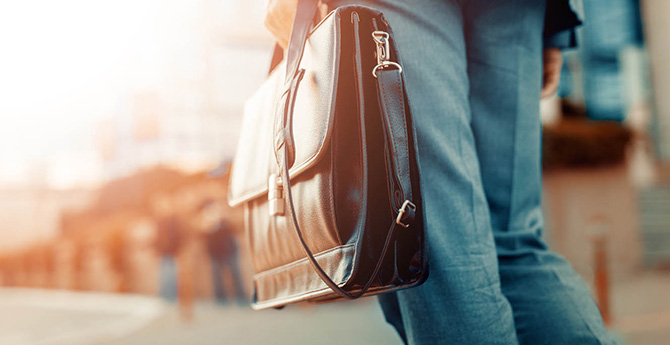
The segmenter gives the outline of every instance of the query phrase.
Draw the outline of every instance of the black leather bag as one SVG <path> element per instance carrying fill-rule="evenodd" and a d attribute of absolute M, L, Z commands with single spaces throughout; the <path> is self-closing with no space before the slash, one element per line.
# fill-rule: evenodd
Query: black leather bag
<path fill-rule="evenodd" d="M 230 206 L 244 205 L 246 229 L 254 268 L 252 305 L 255 309 L 274 308 L 297 302 L 356 298 L 418 285 L 427 278 L 427 270 L 416 155 L 416 141 L 404 88 L 401 64 L 389 25 L 380 11 L 360 6 L 346 6 L 335 9 L 316 25 L 312 26 L 317 0 L 300 0 L 285 61 L 279 64 L 259 90 L 246 104 L 241 137 L 232 170 L 229 192 Z"/>

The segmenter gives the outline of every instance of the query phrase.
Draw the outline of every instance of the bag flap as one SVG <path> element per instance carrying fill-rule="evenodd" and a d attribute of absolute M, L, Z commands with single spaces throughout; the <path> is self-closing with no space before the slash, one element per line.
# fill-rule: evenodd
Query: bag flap
<path fill-rule="evenodd" d="M 305 70 L 305 74 L 297 89 L 292 123 L 295 143 L 295 162 L 290 171 L 290 176 L 294 177 L 305 171 L 315 164 L 325 150 L 331 134 L 339 65 L 340 27 L 339 11 L 334 11 L 317 25 L 308 38 L 300 65 Z M 268 79 L 246 103 L 240 137 L 231 173 L 228 201 L 231 207 L 247 202 L 267 193 L 268 177 L 277 171 L 273 149 L 274 137 L 274 123 L 277 103 L 283 89 L 283 83 L 286 67 L 283 61 L 275 69 Z"/>

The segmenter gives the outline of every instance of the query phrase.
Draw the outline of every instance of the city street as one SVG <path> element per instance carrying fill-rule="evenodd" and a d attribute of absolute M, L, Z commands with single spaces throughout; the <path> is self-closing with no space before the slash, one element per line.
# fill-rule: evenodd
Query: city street
<path fill-rule="evenodd" d="M 217 307 L 211 304 L 196 305 L 195 318 L 191 323 L 186 324 L 180 321 L 177 311 L 173 308 L 155 322 L 144 329 L 127 337 L 103 343 L 105 345 L 139 345 L 157 343 L 166 345 L 189 344 L 201 344 L 205 345 L 224 344 L 281 344 L 304 345 L 318 344 L 331 345 L 352 344 L 371 345 L 376 344 L 401 345 L 400 341 L 392 327 L 385 324 L 381 312 L 375 300 L 366 300 L 365 302 L 349 303 L 342 303 L 312 308 L 289 307 L 283 310 L 254 311 L 249 308 L 235 307 Z"/>
<path fill-rule="evenodd" d="M 372 299 L 354 303 L 340 303 L 312 308 L 290 307 L 283 310 L 254 311 L 248 307 L 232 306 L 219 306 L 206 302 L 196 303 L 194 311 L 194 319 L 189 322 L 182 322 L 176 305 L 168 304 L 152 297 L 80 293 L 55 291 L 0 289 L 0 345 L 94 345 L 195 344 L 199 345 L 220 344 L 325 344 L 342 345 L 342 339 L 356 339 L 352 344 L 401 344 L 394 330 L 386 324 L 376 301 Z"/>
<path fill-rule="evenodd" d="M 306 303 L 257 312 L 247 303 L 250 295 L 265 301 L 318 297 L 327 284 L 359 292 L 363 279 L 375 284 L 406 281 L 421 261 L 431 263 L 426 285 L 398 293 L 409 342 L 433 345 L 475 345 L 492 341 L 528 345 L 583 344 L 670 345 L 670 0 L 419 1 L 191 0 L 97 1 L 0 1 L 0 345 L 404 345 L 395 328 L 387 323 L 376 297 L 318 305 Z M 573 270 L 585 285 L 574 282 Z"/>
<path fill-rule="evenodd" d="M 356 302 L 340 303 L 311 307 L 288 307 L 283 310 L 254 311 L 247 307 L 237 306 L 221 306 L 204 301 L 195 304 L 193 321 L 182 321 L 178 307 L 151 296 L 125 295 L 22 289 L 0 289 L 0 345 L 132 345 L 157 344 L 167 345 L 188 344 L 204 345 L 225 344 L 253 345 L 258 344 L 285 344 L 300 345 L 323 344 L 341 345 L 344 339 L 349 339 L 348 343 L 359 345 L 378 344 L 397 345 L 401 343 L 394 330 L 385 323 L 379 306 L 373 298 Z M 613 323 L 612 328 L 623 343 L 634 345 L 666 345 L 670 335 L 670 299 L 667 295 L 667 288 L 670 284 L 670 273 L 650 271 L 612 286 Z"/>

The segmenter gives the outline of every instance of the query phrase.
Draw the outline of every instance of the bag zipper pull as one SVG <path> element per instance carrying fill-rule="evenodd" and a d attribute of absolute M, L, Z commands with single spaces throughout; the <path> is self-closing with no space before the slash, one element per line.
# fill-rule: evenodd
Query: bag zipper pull
<path fill-rule="evenodd" d="M 277 174 L 271 174 L 268 179 L 268 186 L 269 216 L 284 216 L 284 208 L 285 206 L 283 198 L 283 191 L 281 179 Z"/>

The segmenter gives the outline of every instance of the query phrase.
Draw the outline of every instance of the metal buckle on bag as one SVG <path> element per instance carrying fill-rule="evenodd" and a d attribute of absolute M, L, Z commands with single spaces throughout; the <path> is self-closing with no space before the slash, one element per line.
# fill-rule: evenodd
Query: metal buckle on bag
<path fill-rule="evenodd" d="M 376 44 L 376 49 L 377 65 L 373 68 L 372 73 L 375 78 L 377 78 L 377 70 L 386 68 L 390 67 L 394 67 L 398 69 L 401 74 L 402 72 L 402 67 L 397 63 L 390 60 L 390 46 L 389 42 L 390 36 L 387 32 L 381 31 L 375 31 L 371 34 Z"/>
<path fill-rule="evenodd" d="M 410 225 L 408 221 L 408 223 L 403 222 L 406 221 L 403 219 L 408 212 L 411 212 L 410 216 L 410 223 L 412 219 L 413 221 L 414 215 L 415 210 L 416 212 L 416 205 L 410 201 L 409 200 L 405 200 L 400 209 L 398 215 L 396 219 L 396 224 L 397 224 L 407 229 Z"/>

